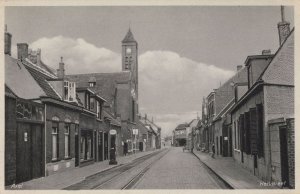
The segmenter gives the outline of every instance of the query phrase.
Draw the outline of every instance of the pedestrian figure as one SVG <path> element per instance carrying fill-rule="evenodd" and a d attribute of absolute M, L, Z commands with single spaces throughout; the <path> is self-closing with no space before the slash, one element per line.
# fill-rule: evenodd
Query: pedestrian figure
<path fill-rule="evenodd" d="M 214 158 L 215 152 L 215 146 L 213 142 L 212 147 L 212 158 Z"/>

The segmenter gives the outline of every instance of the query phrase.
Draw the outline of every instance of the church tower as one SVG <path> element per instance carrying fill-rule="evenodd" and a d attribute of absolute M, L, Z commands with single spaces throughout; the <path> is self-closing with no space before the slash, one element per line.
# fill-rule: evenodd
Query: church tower
<path fill-rule="evenodd" d="M 132 82 L 134 85 L 134 87 L 136 98 L 138 94 L 138 44 L 136 40 L 135 40 L 131 31 L 130 28 L 129 29 L 125 37 L 122 41 L 122 71 L 131 71 L 132 75 Z"/>

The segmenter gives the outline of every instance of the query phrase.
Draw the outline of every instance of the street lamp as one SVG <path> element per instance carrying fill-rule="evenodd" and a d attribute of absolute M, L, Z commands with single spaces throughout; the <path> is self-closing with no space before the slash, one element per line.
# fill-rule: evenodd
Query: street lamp
<path fill-rule="evenodd" d="M 113 129 L 112 128 L 109 132 L 111 137 L 111 141 L 110 154 L 110 158 L 109 165 L 115 165 L 117 164 L 116 157 L 116 145 L 115 140 L 116 142 L 116 137 L 117 131 Z"/>

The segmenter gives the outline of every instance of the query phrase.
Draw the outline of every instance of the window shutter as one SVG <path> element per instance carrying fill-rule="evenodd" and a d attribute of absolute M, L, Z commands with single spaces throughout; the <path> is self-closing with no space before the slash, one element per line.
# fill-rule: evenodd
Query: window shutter
<path fill-rule="evenodd" d="M 240 116 L 239 122 L 240 134 L 240 150 L 243 151 L 245 150 L 244 139 L 244 114 L 243 114 L 241 115 Z"/>
<path fill-rule="evenodd" d="M 263 106 L 262 104 L 258 104 L 257 107 L 257 134 L 258 146 L 257 144 L 258 150 L 258 155 L 259 157 L 263 157 L 264 153 L 264 144 L 263 146 L 264 141 L 262 140 L 264 140 L 263 123 Z"/>
<path fill-rule="evenodd" d="M 251 108 L 250 111 L 250 140 L 251 154 L 255 155 L 256 153 L 257 155 L 257 117 L 256 108 Z"/>
<path fill-rule="evenodd" d="M 245 136 L 245 150 L 246 154 L 250 154 L 251 150 L 250 147 L 251 149 L 250 144 L 250 114 L 249 112 L 245 112 L 244 126 Z"/>

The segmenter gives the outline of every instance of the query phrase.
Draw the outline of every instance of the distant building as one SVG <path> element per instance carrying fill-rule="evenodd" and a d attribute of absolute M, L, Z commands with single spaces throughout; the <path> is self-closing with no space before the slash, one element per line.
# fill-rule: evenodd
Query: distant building
<path fill-rule="evenodd" d="M 173 141 L 174 146 L 185 146 L 187 142 L 187 137 L 189 124 L 187 123 L 182 123 L 184 124 L 179 124 L 175 129 L 173 132 L 173 140 L 174 142 Z"/>

